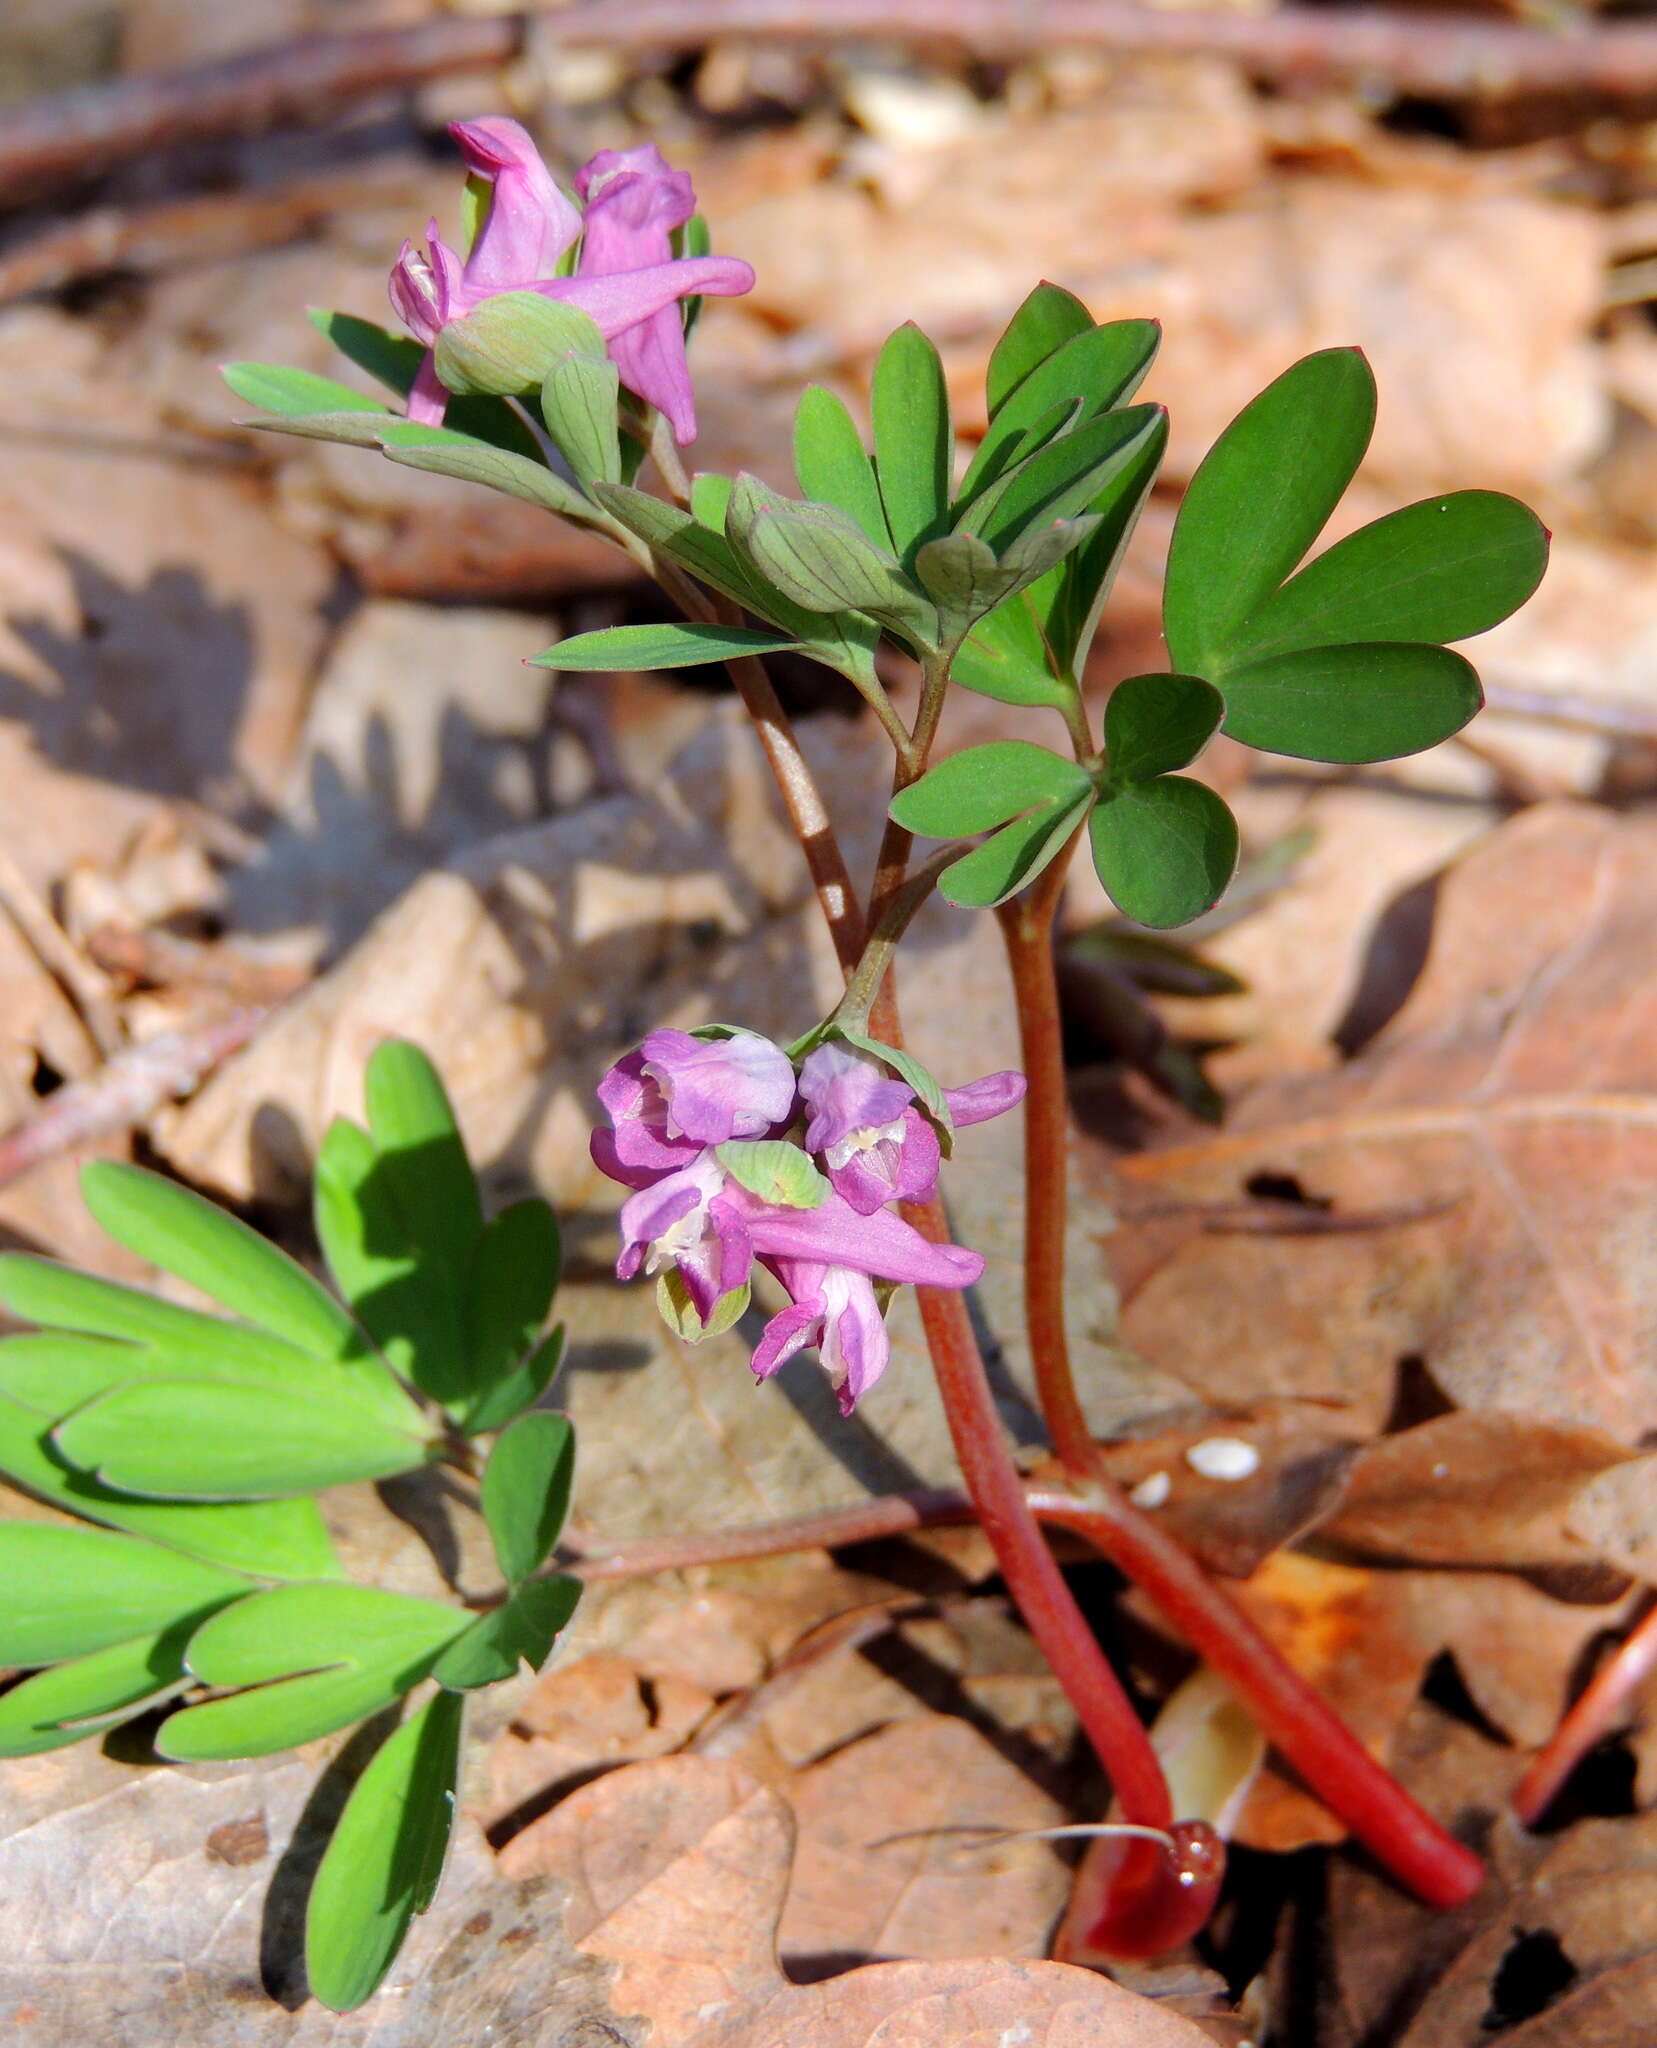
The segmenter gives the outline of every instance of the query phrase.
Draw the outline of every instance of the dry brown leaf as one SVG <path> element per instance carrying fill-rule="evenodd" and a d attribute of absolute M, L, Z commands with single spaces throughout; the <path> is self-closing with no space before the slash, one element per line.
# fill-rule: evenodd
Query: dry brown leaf
<path fill-rule="evenodd" d="M 1414 1355 L 1458 1406 L 1515 1411 L 1636 1441 L 1648 1426 L 1657 1387 L 1657 1268 L 1651 1260 L 1657 1163 L 1657 995 L 1648 970 L 1657 923 L 1657 825 L 1562 804 L 1533 810 L 1481 843 L 1443 878 L 1422 974 L 1404 1006 L 1360 1057 L 1337 1073 L 1262 1084 L 1243 1098 L 1223 1136 L 1119 1163 L 1124 1182 L 1157 1207 L 1236 1200 L 1263 1174 L 1341 1212 L 1441 1201 L 1444 1212 L 1392 1228 L 1282 1239 L 1205 1236 L 1198 1211 L 1127 1224 L 1110 1245 L 1124 1294 L 1124 1338 L 1218 1406 L 1288 1395 L 1332 1402 L 1372 1429 L 1389 1411 L 1398 1360 Z"/>
<path fill-rule="evenodd" d="M 580 1789 L 537 1826 L 537 1862 L 571 1885 L 565 1924 L 579 1952 L 616 1965 L 612 1996 L 617 2012 L 648 2018 L 655 2038 L 682 2048 L 903 2048 L 1001 2048 L 1011 2037 L 1040 2048 L 1197 2048 L 1207 2038 L 1189 2022 L 1087 1972 L 1057 1964 L 1006 1959 L 877 1964 L 808 1987 L 787 1983 L 776 1962 L 776 1928 L 788 1879 L 793 1830 L 785 1801 L 734 1766 L 708 1758 L 680 1758 L 633 1766 Z"/>
<path fill-rule="evenodd" d="M 1453 1413 L 1378 1439 L 1358 1452 L 1348 1471 L 1344 1499 L 1319 1533 L 1364 1554 L 1424 1565 L 1484 1565 L 1514 1568 L 1581 1565 L 1593 1558 L 1576 1518 L 1577 1505 L 1590 1482 L 1634 1461 L 1625 1447 L 1597 1431 L 1565 1429 L 1515 1413 Z"/>

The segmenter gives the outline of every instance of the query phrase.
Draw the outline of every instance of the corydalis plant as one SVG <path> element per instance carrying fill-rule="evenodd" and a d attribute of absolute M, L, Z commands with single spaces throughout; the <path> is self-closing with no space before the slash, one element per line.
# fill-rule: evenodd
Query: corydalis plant
<path fill-rule="evenodd" d="M 549 669 L 605 672 L 724 662 L 757 727 L 849 983 L 845 1000 L 790 1052 L 723 1028 L 655 1035 L 606 1077 L 598 1159 L 624 1185 L 622 1270 L 655 1269 L 669 1321 L 696 1337 L 740 1311 L 753 1262 L 767 1263 L 791 1296 L 755 1353 L 761 1372 L 814 1341 L 849 1404 L 885 1360 L 879 1286 L 911 1277 L 962 1474 L 1008 1585 L 1105 1764 L 1129 1826 L 1070 1941 L 1086 1959 L 1155 1953 L 1188 1937 L 1211 1909 L 1224 1858 L 1201 1816 L 1178 1826 L 1164 1770 L 1045 1546 L 1007 1449 L 963 1298 L 977 1255 L 950 1244 L 933 1185 L 948 1133 L 943 1092 L 903 1049 L 891 960 L 910 914 L 933 886 L 959 906 L 998 908 L 1011 964 L 1025 1068 L 1025 1303 L 1038 1391 L 1058 1458 L 1078 1492 L 1063 1516 L 1142 1585 L 1317 1793 L 1421 1897 L 1454 1905 L 1479 1884 L 1478 1861 L 1420 1811 L 1153 1517 L 1118 1493 L 1100 1466 L 1067 1358 L 1064 1287 L 1066 1102 L 1051 930 L 1068 857 L 1084 837 L 1104 888 L 1131 921 L 1159 928 L 1186 922 L 1216 902 L 1237 863 L 1238 829 L 1219 793 L 1188 772 L 1216 733 L 1299 759 L 1361 764 L 1413 753 L 1460 731 L 1481 703 L 1477 674 L 1449 644 L 1493 626 L 1529 597 L 1545 567 L 1547 535 L 1523 505 L 1490 491 L 1457 492 L 1402 509 L 1307 559 L 1364 455 L 1375 418 L 1375 381 L 1357 350 L 1327 349 L 1290 367 L 1230 426 L 1189 483 L 1172 539 L 1163 596 L 1169 670 L 1118 682 L 1097 735 L 1081 681 L 1106 600 L 1168 445 L 1163 409 L 1133 400 L 1160 341 L 1152 321 L 1097 322 L 1070 292 L 1042 283 L 1016 312 L 988 361 L 986 436 L 959 461 L 941 358 L 913 325 L 890 336 L 872 370 L 872 448 L 838 396 L 812 387 L 795 415 L 795 497 L 757 475 L 684 474 L 671 432 L 685 421 L 679 330 L 641 293 L 625 326 L 573 288 L 615 260 L 658 271 L 662 233 L 690 199 L 654 162 L 598 158 L 580 181 L 590 226 L 572 267 L 567 202 L 520 152 L 496 165 L 489 211 L 463 262 L 434 255 L 422 348 L 346 314 L 318 318 L 349 358 L 409 402 L 408 412 L 309 374 L 241 364 L 227 374 L 273 430 L 374 445 L 393 460 L 478 480 L 602 532 L 661 584 L 685 619 L 574 635 L 536 658 Z M 859 899 L 820 793 L 762 666 L 783 649 L 833 669 L 861 693 L 894 749 L 893 787 L 873 888 Z M 932 760 L 946 693 L 959 685 L 1060 722 L 1063 746 L 1017 736 Z M 631 162 L 641 177 L 615 243 L 596 217 L 611 171 Z M 919 674 L 912 709 L 894 703 L 875 658 L 883 646 Z M 506 220 L 533 260 L 497 272 L 490 223 Z M 912 874 L 914 834 L 949 842 Z M 854 1070 L 817 1052 L 839 1043 L 870 1056 Z M 452 396 L 435 427 L 433 377 Z M 542 276 L 555 246 L 569 283 Z M 659 489 L 638 487 L 647 448 Z"/>
<path fill-rule="evenodd" d="M 0 1696 L 0 1757 L 47 1752 L 164 1710 L 153 1744 L 163 1758 L 195 1762 L 260 1757 L 316 1739 L 409 1700 L 411 1709 L 357 1778 L 317 1872 L 306 1910 L 306 1964 L 312 1991 L 336 2011 L 357 2006 L 375 1990 L 439 1881 L 453 1816 L 466 1693 L 539 1666 L 577 1604 L 578 1581 L 541 1570 L 563 1525 L 573 1473 L 573 1436 L 564 1416 L 534 1408 L 562 1352 L 562 1330 L 540 1335 L 558 1280 L 558 1231 L 544 1202 L 518 1202 L 485 1223 L 474 1178 L 438 1076 L 414 1046 L 389 1042 L 369 1062 L 367 1128 L 342 1119 L 327 1132 L 317 1170 L 316 1220 L 339 1296 L 237 1219 L 162 1176 L 103 1161 L 85 1168 L 82 1191 L 94 1217 L 117 1243 L 205 1293 L 228 1313 L 218 1317 L 25 1255 L 0 1257 L 0 1304 L 39 1329 L 0 1341 L 0 1475 L 90 1527 L 0 1521 L 0 1664 L 33 1672 Z M 488 1438 L 479 1502 L 506 1588 L 480 1612 L 347 1581 L 317 1501 L 322 1488 L 445 1462 L 475 1472 L 478 1440 Z"/>

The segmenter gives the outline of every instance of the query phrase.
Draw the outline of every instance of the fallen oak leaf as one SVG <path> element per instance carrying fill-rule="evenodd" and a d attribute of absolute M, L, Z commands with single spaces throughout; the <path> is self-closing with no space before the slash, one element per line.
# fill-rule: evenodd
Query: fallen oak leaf
<path fill-rule="evenodd" d="M 793 1847 L 794 1826 L 786 1801 L 728 1762 L 710 1758 L 672 1758 L 631 1766 L 584 1786 L 508 1846 L 500 1861 L 510 1876 L 555 1870 L 570 1888 L 565 1927 L 580 1953 L 615 1965 L 612 2000 L 618 2013 L 648 2017 L 654 2038 L 685 2048 L 932 2048 L 999 2048 L 1011 2038 L 1030 2048 L 1201 2048 L 1209 2037 L 1191 2023 L 1090 1972 L 1055 1963 L 1004 1959 L 874 1963 L 814 1985 L 791 1985 L 778 1967 L 775 1944 Z"/>
<path fill-rule="evenodd" d="M 1425 968 L 1407 1002 L 1363 1054 L 1338 1072 L 1263 1083 L 1244 1097 L 1223 1136 L 1115 1162 L 1119 1178 L 1192 1203 L 1236 1200 L 1264 1175 L 1302 1187 L 1337 1214 L 1460 1196 L 1453 1206 L 1390 1230 L 1284 1239 L 1214 1237 L 1194 1217 L 1128 1222 L 1112 1239 L 1113 1262 L 1124 1287 L 1123 1337 L 1221 1408 L 1289 1394 L 1335 1402 L 1373 1429 L 1385 1419 L 1398 1358 L 1421 1356 L 1439 1385 L 1462 1408 L 1517 1410 L 1637 1442 L 1657 1400 L 1657 1292 L 1642 1271 L 1657 1224 L 1657 990 L 1648 969 L 1657 933 L 1657 824 L 1567 804 L 1539 806 L 1482 841 L 1445 874 Z"/>

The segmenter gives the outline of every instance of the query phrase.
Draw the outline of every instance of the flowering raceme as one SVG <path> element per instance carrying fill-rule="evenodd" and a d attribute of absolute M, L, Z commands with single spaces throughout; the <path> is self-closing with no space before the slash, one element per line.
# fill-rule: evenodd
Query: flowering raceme
<path fill-rule="evenodd" d="M 661 1029 L 607 1072 L 597 1091 L 611 1125 L 592 1134 L 591 1156 L 606 1174 L 634 1191 L 620 1212 L 620 1279 L 645 1271 L 675 1278 L 688 1311 L 680 1326 L 705 1334 L 728 1326 L 743 1309 L 755 1260 L 782 1282 L 791 1303 L 770 1320 L 752 1357 L 755 1376 L 767 1378 L 797 1351 L 815 1344 L 846 1414 L 886 1367 L 890 1347 L 876 1282 L 963 1288 L 979 1279 L 984 1261 L 963 1246 L 931 1243 L 884 1205 L 895 1199 L 928 1199 L 936 1187 L 941 1148 L 938 1130 L 912 1086 L 872 1050 L 832 1038 L 817 1045 L 796 1068 L 785 1052 L 757 1033 L 716 1029 L 704 1035 Z M 1001 1072 L 941 1097 L 952 1123 L 979 1122 L 1017 1104 L 1025 1093 L 1022 1075 Z"/>
<path fill-rule="evenodd" d="M 755 282 L 751 266 L 729 257 L 673 258 L 670 234 L 690 220 L 695 201 L 689 176 L 672 170 L 652 144 L 625 152 L 601 151 L 576 175 L 586 214 L 558 186 L 525 130 L 515 121 L 498 117 L 451 125 L 472 178 L 489 187 L 488 205 L 465 259 L 445 243 L 434 221 L 428 224 L 426 254 L 405 240 L 388 284 L 396 314 L 428 351 L 407 400 L 411 420 L 441 425 L 450 395 L 439 379 L 433 349 L 444 327 L 501 294 L 526 291 L 573 306 L 595 322 L 628 389 L 664 414 L 681 446 L 695 437 L 696 424 L 679 301 L 693 295 L 740 296 Z M 579 237 L 582 246 L 573 276 L 557 274 Z"/>

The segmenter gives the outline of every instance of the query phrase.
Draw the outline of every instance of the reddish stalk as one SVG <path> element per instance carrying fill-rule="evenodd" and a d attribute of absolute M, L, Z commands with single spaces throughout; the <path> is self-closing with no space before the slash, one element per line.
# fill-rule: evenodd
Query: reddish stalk
<path fill-rule="evenodd" d="M 1657 1605 L 1656 1601 L 1602 1665 L 1562 1719 L 1553 1736 L 1534 1757 L 1513 1794 L 1514 1810 L 1525 1827 L 1533 1827 L 1586 1753 L 1612 1730 L 1627 1709 L 1631 1696 L 1657 1668 Z"/>
<path fill-rule="evenodd" d="M 1126 1819 L 1165 1830 L 1174 1819 L 1165 1778 L 1146 1733 L 1113 1670 L 1104 1657 L 1041 1533 L 1006 1444 L 964 1298 L 958 1291 L 918 1288 L 921 1316 L 957 1458 L 976 1516 L 988 1537 L 1011 1596 L 1051 1665 L 1108 1774 Z M 935 1243 L 948 1240 L 940 1203 L 905 1204 L 907 1220 Z"/>
<path fill-rule="evenodd" d="M 1025 1161 L 1025 1255 L 1024 1300 L 1037 1394 L 1055 1452 L 1068 1474 L 1093 1478 L 1098 1468 L 1095 1444 L 1075 1388 L 1065 1326 L 1064 1276 L 1067 1215 L 1068 1107 L 1059 1004 L 1051 935 L 1069 857 L 1068 846 L 1026 893 L 1001 905 L 998 914 L 1014 986 L 1027 1095 L 1023 1106 Z"/>

